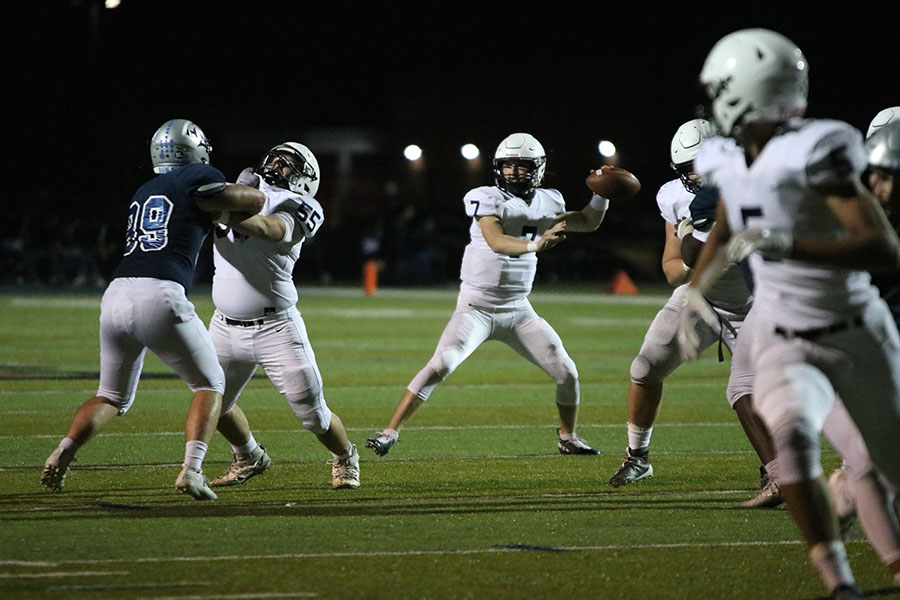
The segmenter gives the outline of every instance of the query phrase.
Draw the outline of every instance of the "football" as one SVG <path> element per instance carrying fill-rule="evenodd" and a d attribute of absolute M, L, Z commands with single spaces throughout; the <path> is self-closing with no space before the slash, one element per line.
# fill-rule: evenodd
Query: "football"
<path fill-rule="evenodd" d="M 598 169 L 590 171 L 586 179 L 586 184 L 591 191 L 610 200 L 619 200 L 631 197 L 638 193 L 641 188 L 641 183 L 633 173 L 622 168 L 606 165 Z"/>

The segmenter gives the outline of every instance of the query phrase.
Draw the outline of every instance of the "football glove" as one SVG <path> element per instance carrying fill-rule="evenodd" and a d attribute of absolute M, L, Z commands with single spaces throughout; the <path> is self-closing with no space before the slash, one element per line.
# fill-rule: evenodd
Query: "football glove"
<path fill-rule="evenodd" d="M 766 261 L 779 261 L 789 256 L 793 248 L 793 238 L 791 234 L 784 231 L 765 229 L 751 229 L 741 231 L 732 236 L 727 245 L 726 250 L 727 256 L 730 262 L 737 263 L 743 260 L 753 252 L 758 252 Z"/>
<path fill-rule="evenodd" d="M 236 183 L 257 189 L 259 188 L 260 176 L 253 172 L 253 168 L 245 168 L 240 174 L 237 179 Z"/>
<path fill-rule="evenodd" d="M 694 226 L 692 221 L 688 218 L 682 218 L 677 224 L 675 234 L 679 240 L 683 240 L 687 236 L 691 234 L 694 230 Z"/>

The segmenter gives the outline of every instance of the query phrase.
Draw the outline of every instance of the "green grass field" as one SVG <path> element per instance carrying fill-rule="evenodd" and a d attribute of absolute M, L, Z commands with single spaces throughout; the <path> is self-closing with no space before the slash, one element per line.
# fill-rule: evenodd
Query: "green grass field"
<path fill-rule="evenodd" d="M 41 464 L 63 435 L 78 405 L 95 393 L 97 384 L 99 295 L 0 295 L 0 598 L 109 598 L 195 600 L 282 598 L 629 598 L 818 598 L 825 593 L 785 510 L 751 511 L 738 507 L 758 486 L 757 461 L 724 397 L 728 365 L 717 363 L 714 350 L 669 378 L 651 449 L 656 477 L 620 490 L 607 485 L 625 449 L 625 401 L 630 363 L 663 296 L 613 297 L 600 293 L 556 294 L 543 287 L 531 297 L 535 308 L 558 330 L 580 371 L 582 396 L 579 434 L 604 453 L 598 457 L 562 457 L 556 451 L 554 388 L 549 378 L 499 343 L 486 343 L 435 392 L 385 458 L 362 448 L 365 439 L 386 424 L 407 383 L 430 356 L 455 303 L 455 290 L 420 292 L 383 290 L 371 299 L 354 290 L 301 290 L 300 304 L 325 382 L 327 403 L 341 416 L 361 450 L 362 487 L 353 491 L 331 491 L 329 454 L 297 423 L 285 402 L 260 373 L 240 399 L 257 437 L 273 456 L 273 469 L 243 486 L 219 491 L 219 501 L 203 504 L 173 490 L 184 449 L 183 424 L 191 394 L 154 356 L 148 359 L 134 408 L 81 450 L 65 491 L 56 495 L 39 486 Z M 872 596 L 900 597 L 857 525 L 847 545 L 858 582 Z M 230 464 L 230 447 L 218 436 L 211 445 L 205 469 L 213 477 Z M 207 289 L 191 295 L 204 320 L 213 312 Z M 839 462 L 829 449 L 822 458 L 828 471 Z"/>

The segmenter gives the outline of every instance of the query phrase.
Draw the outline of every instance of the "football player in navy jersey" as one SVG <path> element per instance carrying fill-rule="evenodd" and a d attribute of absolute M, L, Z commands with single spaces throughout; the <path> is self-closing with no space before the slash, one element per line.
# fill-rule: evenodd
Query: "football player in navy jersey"
<path fill-rule="evenodd" d="M 100 320 L 100 384 L 96 395 L 81 405 L 61 442 L 44 463 L 41 483 L 50 490 L 61 491 L 75 453 L 112 418 L 126 413 L 134 401 L 145 354 L 148 348 L 179 375 L 194 393 L 185 427 L 186 447 L 183 469 L 176 480 L 176 489 L 199 499 L 217 499 L 201 469 L 209 440 L 216 429 L 225 379 L 206 327 L 187 298 L 200 248 L 215 222 L 237 222 L 259 212 L 266 198 L 262 192 L 242 185 L 226 185 L 224 174 L 209 165 L 210 145 L 204 132 L 195 124 L 182 118 L 164 122 L 151 139 L 151 158 L 154 172 L 159 174 L 139 188 L 130 202 L 124 255 L 102 298 Z"/>

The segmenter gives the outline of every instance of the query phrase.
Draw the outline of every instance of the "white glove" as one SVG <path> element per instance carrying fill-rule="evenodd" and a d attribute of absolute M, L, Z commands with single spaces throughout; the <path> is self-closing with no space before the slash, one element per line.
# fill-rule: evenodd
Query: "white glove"
<path fill-rule="evenodd" d="M 683 240 L 687 236 L 691 234 L 694 230 L 693 222 L 689 218 L 685 217 L 678 222 L 676 226 L 676 235 L 679 240 Z"/>
<path fill-rule="evenodd" d="M 713 327 L 719 327 L 719 318 L 698 289 L 691 287 L 687 287 L 681 298 L 681 308 L 677 336 L 682 352 L 686 359 L 693 360 L 697 358 L 702 350 L 700 337 L 697 330 L 701 322 Z"/>
<path fill-rule="evenodd" d="M 727 245 L 726 251 L 729 261 L 735 263 L 739 262 L 754 252 L 758 252 L 766 261 L 779 261 L 789 256 L 793 249 L 793 238 L 791 234 L 784 231 L 765 229 L 746 229 L 732 236 Z"/>
<path fill-rule="evenodd" d="M 260 176 L 253 172 L 252 168 L 245 168 L 240 174 L 237 179 L 236 183 L 250 187 L 259 188 Z"/>

